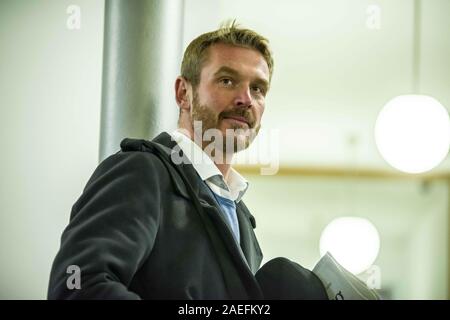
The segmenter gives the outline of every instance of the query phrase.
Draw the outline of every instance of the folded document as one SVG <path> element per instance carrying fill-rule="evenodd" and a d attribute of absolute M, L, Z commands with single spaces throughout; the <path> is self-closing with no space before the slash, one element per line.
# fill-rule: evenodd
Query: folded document
<path fill-rule="evenodd" d="M 370 289 L 366 284 L 353 274 L 340 265 L 332 256 L 328 251 L 319 261 L 314 268 L 312 272 L 321 280 L 326 290 L 329 300 L 380 300 L 380 297 L 374 289 Z"/>

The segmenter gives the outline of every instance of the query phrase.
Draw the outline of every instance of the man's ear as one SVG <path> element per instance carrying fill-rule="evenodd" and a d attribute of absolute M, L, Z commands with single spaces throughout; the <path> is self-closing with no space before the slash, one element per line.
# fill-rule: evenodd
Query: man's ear
<path fill-rule="evenodd" d="M 175 95 L 176 101 L 180 109 L 184 110 L 189 112 L 191 107 L 191 102 L 192 86 L 184 77 L 178 76 L 175 82 Z"/>

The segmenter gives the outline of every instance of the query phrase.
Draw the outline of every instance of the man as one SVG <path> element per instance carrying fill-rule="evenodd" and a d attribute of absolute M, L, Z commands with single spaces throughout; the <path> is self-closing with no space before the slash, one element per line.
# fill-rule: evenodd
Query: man
<path fill-rule="evenodd" d="M 70 222 L 62 236 L 60 249 L 52 266 L 48 295 L 48 299 L 260 299 L 264 296 L 254 275 L 260 266 L 262 254 L 254 233 L 255 220 L 242 200 L 248 185 L 247 181 L 229 166 L 233 154 L 249 146 L 259 130 L 273 70 L 273 60 L 266 39 L 252 30 L 238 28 L 234 23 L 213 32 L 204 34 L 193 40 L 186 50 L 182 61 L 181 72 L 175 83 L 176 101 L 180 108 L 179 129 L 171 134 L 162 133 L 152 141 L 125 139 L 121 144 L 121 151 L 109 157 L 98 166 L 72 210 Z"/>

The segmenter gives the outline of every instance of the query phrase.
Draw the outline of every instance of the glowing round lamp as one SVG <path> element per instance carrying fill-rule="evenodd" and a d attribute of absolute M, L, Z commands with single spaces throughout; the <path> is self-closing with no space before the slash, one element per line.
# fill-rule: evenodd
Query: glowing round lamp
<path fill-rule="evenodd" d="M 358 274 L 366 270 L 371 267 L 378 255 L 380 244 L 380 240 L 378 232 L 374 225 L 366 219 L 357 217 L 341 217 L 333 220 L 326 226 L 321 235 L 320 242 L 320 253 L 322 257 L 327 251 L 346 269 L 354 274 Z"/>
<path fill-rule="evenodd" d="M 389 101 L 381 111 L 378 116 L 375 127 L 375 139 L 378 150 L 387 163 L 393 167 L 403 172 L 410 173 L 422 173 L 430 170 L 437 166 L 448 154 L 450 143 L 450 119 L 447 111 L 437 100 L 432 97 L 423 95 L 403 95 L 396 97 Z"/>

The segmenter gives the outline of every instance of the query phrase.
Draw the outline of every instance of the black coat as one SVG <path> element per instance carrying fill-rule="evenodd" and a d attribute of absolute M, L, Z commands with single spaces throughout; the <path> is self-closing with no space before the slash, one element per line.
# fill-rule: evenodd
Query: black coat
<path fill-rule="evenodd" d="M 69 224 L 62 234 L 61 246 L 52 266 L 48 292 L 48 299 L 262 299 L 261 290 L 254 276 L 262 261 L 262 254 L 254 233 L 255 220 L 241 200 L 236 206 L 240 230 L 240 247 L 236 242 L 228 226 L 220 213 L 218 205 L 206 184 L 199 177 L 192 164 L 174 164 L 170 155 L 176 144 L 167 133 L 162 133 L 152 141 L 128 139 L 122 141 L 120 151 L 100 163 L 85 187 L 81 196 L 73 206 Z M 66 283 L 71 275 L 67 269 L 70 265 L 79 266 L 81 273 L 81 289 L 69 289 Z"/>

